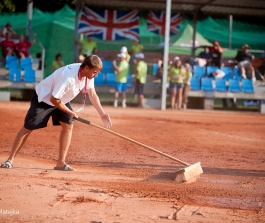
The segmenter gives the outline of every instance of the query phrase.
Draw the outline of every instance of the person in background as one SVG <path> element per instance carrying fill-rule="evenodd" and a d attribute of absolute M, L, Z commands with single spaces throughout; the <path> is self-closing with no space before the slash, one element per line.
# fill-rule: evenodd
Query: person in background
<path fill-rule="evenodd" d="M 7 23 L 1 30 L 0 35 L 0 42 L 1 42 L 6 39 L 6 34 L 8 33 L 11 35 L 9 36 L 14 35 L 17 33 L 12 29 L 12 27 L 11 23 Z"/>
<path fill-rule="evenodd" d="M 189 63 L 185 63 L 184 65 L 185 73 L 183 81 L 184 86 L 183 87 L 183 94 L 182 98 L 183 98 L 182 102 L 183 106 L 183 109 L 187 109 L 188 99 L 188 94 L 190 90 L 190 83 L 192 76 L 191 70 L 190 69 L 190 65 Z"/>
<path fill-rule="evenodd" d="M 116 84 L 114 96 L 114 107 L 117 107 L 118 105 L 119 92 L 123 93 L 122 94 L 122 107 L 125 108 L 126 108 L 126 102 L 127 78 L 129 70 L 129 65 L 127 59 L 126 60 L 127 55 L 125 53 L 121 53 L 117 55 L 119 59 L 119 63 L 117 67 L 116 61 L 113 61 L 113 66 L 115 70 L 116 76 Z"/>
<path fill-rule="evenodd" d="M 254 81 L 256 80 L 255 76 L 255 72 L 254 68 L 252 64 L 252 60 L 254 59 L 254 54 L 253 56 L 250 52 L 249 54 L 249 49 L 250 49 L 249 45 L 245 44 L 244 44 L 239 51 L 238 51 L 236 56 L 235 59 L 238 64 L 238 66 L 240 69 L 241 74 L 244 79 L 248 78 L 247 77 L 247 70 L 251 76 L 252 80 Z"/>
<path fill-rule="evenodd" d="M 10 39 L 11 34 L 7 32 L 6 35 L 6 39 L 1 42 L 0 45 L 2 49 L 2 55 L 5 59 L 8 56 L 12 56 L 14 54 L 15 44 L 13 41 L 13 40 Z"/>
<path fill-rule="evenodd" d="M 81 45 L 81 51 L 79 57 L 80 62 L 84 61 L 84 60 L 86 57 L 97 53 L 97 46 L 96 42 L 93 41 L 93 36 L 89 35 L 87 38 L 87 40 L 77 40 L 75 41 L 76 43 Z"/>
<path fill-rule="evenodd" d="M 131 48 L 131 55 L 133 58 L 136 54 L 144 52 L 143 51 L 143 46 L 140 42 L 138 38 L 137 40 L 133 40 L 133 44 Z"/>
<path fill-rule="evenodd" d="M 261 56 L 260 59 L 261 59 L 261 63 L 257 68 L 256 70 L 260 77 L 262 81 L 265 81 L 265 76 L 264 78 L 265 72 L 265 51 L 264 51 Z"/>
<path fill-rule="evenodd" d="M 174 109 L 181 109 L 182 100 L 183 88 L 183 79 L 185 76 L 185 69 L 181 66 L 182 64 L 180 59 L 177 55 L 173 60 L 173 65 L 169 68 L 168 73 L 170 80 L 170 87 L 169 85 L 171 92 L 171 108 Z M 177 104 L 176 101 L 176 96 L 177 98 Z"/>
<path fill-rule="evenodd" d="M 56 53 L 55 59 L 52 63 L 52 72 L 53 72 L 61 67 L 63 67 L 65 65 L 63 59 L 62 61 L 62 56 L 59 52 L 57 55 Z"/>
<path fill-rule="evenodd" d="M 126 46 L 123 46 L 120 51 L 122 53 L 126 54 L 126 60 L 129 64 L 131 58 L 130 54 L 129 54 Z"/>
<path fill-rule="evenodd" d="M 37 70 L 42 70 L 42 61 L 43 63 L 42 58 L 42 52 L 41 54 L 40 52 L 36 54 L 36 58 L 38 59 L 38 66 Z M 45 67 L 46 67 L 45 63 L 44 66 Z"/>
<path fill-rule="evenodd" d="M 29 51 L 29 47 L 31 47 L 36 41 L 36 40 L 35 36 L 32 42 L 25 41 L 25 37 L 24 35 L 20 35 L 19 41 L 15 46 L 15 50 L 18 58 L 23 59 L 26 57 L 30 57 Z"/>
<path fill-rule="evenodd" d="M 198 65 L 200 66 L 204 66 L 208 64 L 210 62 L 211 58 L 211 54 L 209 50 L 209 47 L 205 47 L 204 50 L 205 51 L 200 52 L 198 56 Z"/>
<path fill-rule="evenodd" d="M 144 106 L 144 86 L 146 82 L 147 74 L 147 65 L 145 61 L 144 60 L 144 55 L 143 53 L 139 53 L 135 55 L 136 61 L 136 74 L 135 89 L 135 93 L 138 97 L 138 107 L 143 108 Z"/>

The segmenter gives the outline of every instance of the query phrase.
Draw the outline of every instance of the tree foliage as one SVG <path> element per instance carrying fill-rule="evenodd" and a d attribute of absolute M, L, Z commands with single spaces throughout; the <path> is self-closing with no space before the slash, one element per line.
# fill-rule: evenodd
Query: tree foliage
<path fill-rule="evenodd" d="M 15 12 L 16 8 L 15 4 L 11 1 L 13 0 L 1 0 L 0 3 L 0 11 L 1 13 L 4 9 L 4 11 Z"/>

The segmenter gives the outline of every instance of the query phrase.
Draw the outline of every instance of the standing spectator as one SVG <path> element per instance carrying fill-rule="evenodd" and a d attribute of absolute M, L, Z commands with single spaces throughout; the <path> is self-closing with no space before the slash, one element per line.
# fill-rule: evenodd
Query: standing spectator
<path fill-rule="evenodd" d="M 126 60 L 129 64 L 129 62 L 131 58 L 130 54 L 129 54 L 126 46 L 124 46 L 122 47 L 120 52 L 126 54 Z"/>
<path fill-rule="evenodd" d="M 0 43 L 2 50 L 2 55 L 5 59 L 7 57 L 5 56 L 9 56 L 13 55 L 15 46 L 15 42 L 14 44 L 13 40 L 10 39 L 11 34 L 10 33 L 6 33 L 6 39 L 4 40 Z"/>
<path fill-rule="evenodd" d="M 116 107 L 118 106 L 118 102 L 119 92 L 122 92 L 122 107 L 125 108 L 126 108 L 126 102 L 127 78 L 128 73 L 129 69 L 129 65 L 126 59 L 126 55 L 125 53 L 121 53 L 117 55 L 120 61 L 119 60 L 119 64 L 117 67 L 116 61 L 113 61 L 113 66 L 115 70 L 116 76 L 116 84 L 114 96 L 114 107 Z"/>
<path fill-rule="evenodd" d="M 19 41 L 15 46 L 15 50 L 18 58 L 24 59 L 26 57 L 30 57 L 29 51 L 29 47 L 31 47 L 36 41 L 36 40 L 35 36 L 32 42 L 25 41 L 25 37 L 24 35 L 20 35 Z"/>
<path fill-rule="evenodd" d="M 11 35 L 9 36 L 14 35 L 17 33 L 12 29 L 12 27 L 11 23 L 7 23 L 1 30 L 0 37 L 0 43 L 4 40 L 6 39 L 6 34 L 8 33 Z"/>
<path fill-rule="evenodd" d="M 249 54 L 249 49 L 250 49 L 249 45 L 245 44 L 240 48 L 242 49 L 238 51 L 236 56 L 235 59 L 239 66 L 242 77 L 245 79 L 247 78 L 247 71 L 249 72 L 253 81 L 255 81 L 256 80 L 255 75 L 255 71 L 253 66 L 252 65 L 252 61 L 254 58 L 254 54 L 253 56 L 250 52 Z"/>
<path fill-rule="evenodd" d="M 55 59 L 52 63 L 52 72 L 53 72 L 61 67 L 63 67 L 65 65 L 63 59 L 62 61 L 62 56 L 59 52 L 57 55 L 56 53 Z"/>
<path fill-rule="evenodd" d="M 87 38 L 87 40 L 77 40 L 75 41 L 76 43 L 81 45 L 81 51 L 79 57 L 80 62 L 84 61 L 85 57 L 89 56 L 93 54 L 96 54 L 97 52 L 97 46 L 96 42 L 93 41 L 93 36 L 89 35 Z"/>
<path fill-rule="evenodd" d="M 143 46 L 140 42 L 138 38 L 137 40 L 133 40 L 133 44 L 131 48 L 132 52 L 131 54 L 133 58 L 136 54 L 144 52 L 143 51 Z"/>
<path fill-rule="evenodd" d="M 138 95 L 138 107 L 144 108 L 144 86 L 146 82 L 147 74 L 147 65 L 145 61 L 144 60 L 144 55 L 143 53 L 139 53 L 135 55 L 136 61 L 136 77 L 135 90 L 135 94 Z"/>
<path fill-rule="evenodd" d="M 183 86 L 183 79 L 185 75 L 185 69 L 181 66 L 182 64 L 180 59 L 177 55 L 173 60 L 173 64 L 169 69 L 170 86 L 171 94 L 171 108 L 174 109 L 181 109 L 182 100 Z M 177 107 L 176 104 L 176 96 L 177 98 Z"/>
<path fill-rule="evenodd" d="M 190 65 L 189 63 L 185 63 L 184 65 L 185 73 L 183 81 L 184 86 L 183 91 L 183 109 L 187 109 L 188 98 L 188 94 L 190 90 L 190 83 L 192 76 L 192 74 L 190 70 Z"/>

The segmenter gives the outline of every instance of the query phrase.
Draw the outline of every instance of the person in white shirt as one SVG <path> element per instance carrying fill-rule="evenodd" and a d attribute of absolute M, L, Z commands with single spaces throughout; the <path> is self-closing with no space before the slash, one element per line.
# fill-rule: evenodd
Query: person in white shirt
<path fill-rule="evenodd" d="M 86 95 L 86 91 L 88 91 L 88 95 L 91 102 L 99 114 L 106 128 L 110 128 L 112 124 L 111 123 L 110 116 L 104 112 L 94 87 L 94 78 L 102 68 L 102 62 L 98 56 L 92 55 L 93 56 L 86 57 L 82 64 L 81 63 L 71 64 L 58 69 L 53 73 L 38 84 L 35 89 L 35 92 L 32 98 L 30 107 L 24 121 L 24 125 L 18 133 L 14 141 L 10 155 L 6 162 L 1 163 L 1 168 L 11 168 L 15 157 L 26 141 L 32 131 L 41 128 L 46 128 L 49 118 L 52 117 L 53 125 L 61 125 L 62 128 L 59 143 L 59 157 L 56 165 L 55 170 L 73 171 L 75 169 L 66 164 L 65 161 L 69 146 L 71 141 L 73 126 L 73 119 L 78 117 L 71 107 L 70 101 L 78 95 L 81 91 L 84 95 L 83 106 L 84 109 Z"/>

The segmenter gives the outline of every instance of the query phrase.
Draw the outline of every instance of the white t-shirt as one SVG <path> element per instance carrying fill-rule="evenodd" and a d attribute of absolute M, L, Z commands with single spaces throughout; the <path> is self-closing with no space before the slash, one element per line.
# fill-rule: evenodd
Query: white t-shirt
<path fill-rule="evenodd" d="M 78 77 L 78 73 L 81 63 L 74 63 L 76 64 L 71 64 L 60 68 L 53 72 L 53 73 L 38 84 L 35 89 L 38 96 L 38 102 L 44 102 L 49 105 L 54 106 L 50 101 L 51 95 L 55 98 L 59 99 L 65 104 L 69 102 L 78 95 L 81 89 L 82 91 L 85 86 L 85 80 L 87 79 L 87 89 L 94 88 L 94 79 L 89 80 L 85 77 L 80 81 Z"/>

